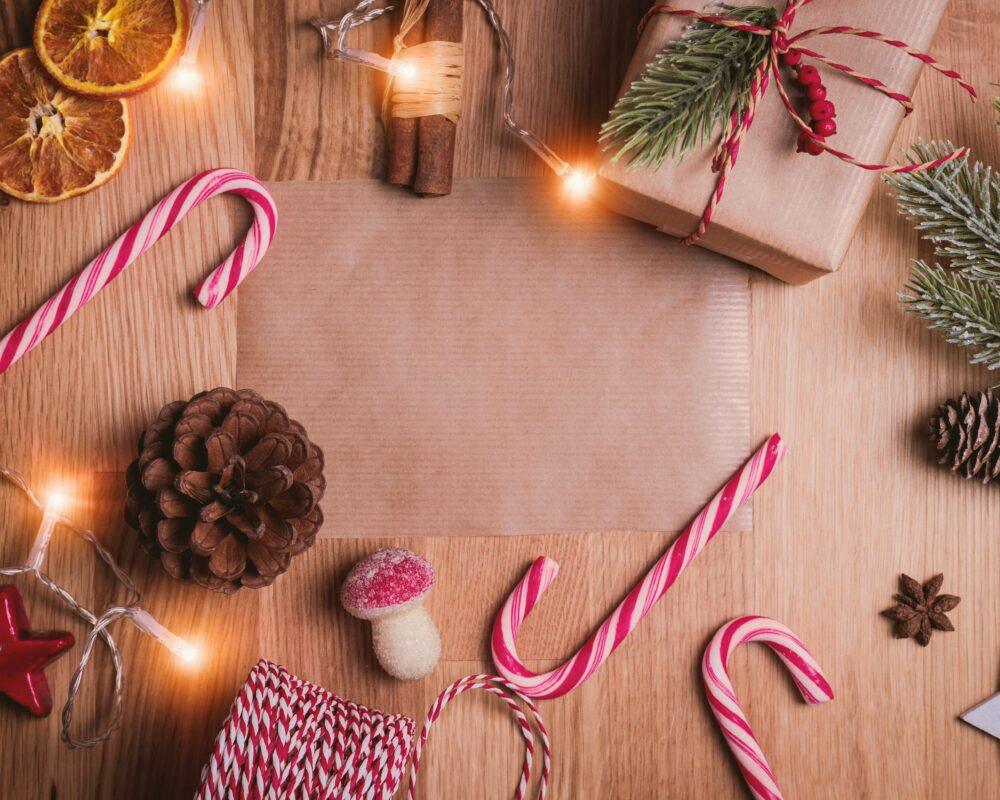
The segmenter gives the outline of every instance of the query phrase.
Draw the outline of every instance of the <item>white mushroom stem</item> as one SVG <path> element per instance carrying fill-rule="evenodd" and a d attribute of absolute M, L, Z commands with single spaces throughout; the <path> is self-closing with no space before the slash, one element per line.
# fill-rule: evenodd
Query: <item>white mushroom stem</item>
<path fill-rule="evenodd" d="M 401 680 L 416 680 L 427 676 L 433 671 L 439 659 L 441 648 L 439 632 L 422 603 L 417 603 L 399 612 L 372 620 L 374 650 L 380 664 L 387 673 Z"/>

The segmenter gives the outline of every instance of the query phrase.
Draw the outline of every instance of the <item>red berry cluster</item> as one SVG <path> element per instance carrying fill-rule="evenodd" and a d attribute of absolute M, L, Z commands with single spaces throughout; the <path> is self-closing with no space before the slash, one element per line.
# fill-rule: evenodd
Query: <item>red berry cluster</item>
<path fill-rule="evenodd" d="M 810 102 L 809 110 L 811 118 L 811 126 L 816 135 L 815 138 L 804 132 L 800 134 L 797 143 L 797 151 L 819 156 L 824 151 L 816 140 L 824 141 L 826 137 L 834 135 L 837 130 L 835 118 L 836 112 L 834 104 L 826 99 L 827 91 L 815 66 L 801 64 L 803 53 L 793 48 L 783 54 L 783 63 L 794 70 L 798 81 L 803 87 Z"/>

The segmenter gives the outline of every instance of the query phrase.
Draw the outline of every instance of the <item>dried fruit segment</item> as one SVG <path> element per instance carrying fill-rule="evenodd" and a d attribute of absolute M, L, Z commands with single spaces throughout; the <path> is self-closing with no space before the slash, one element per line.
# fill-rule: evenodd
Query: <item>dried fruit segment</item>
<path fill-rule="evenodd" d="M 131 127 L 127 108 L 123 100 L 86 98 L 69 94 L 47 76 L 31 48 L 13 51 L 0 58 L 0 190 L 19 199 L 38 202 L 52 202 L 84 193 L 105 183 L 120 169 L 130 140 Z"/>
<path fill-rule="evenodd" d="M 44 0 L 37 16 L 34 35 L 35 48 L 44 67 L 58 83 L 72 91 L 91 96 L 118 97 L 134 94 L 153 85 L 164 76 L 171 63 L 179 56 L 185 45 L 188 28 L 187 0 Z"/>

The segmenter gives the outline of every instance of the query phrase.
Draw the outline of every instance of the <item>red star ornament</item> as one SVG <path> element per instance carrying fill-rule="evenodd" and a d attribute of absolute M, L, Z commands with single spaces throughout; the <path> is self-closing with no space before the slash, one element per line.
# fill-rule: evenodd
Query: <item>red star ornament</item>
<path fill-rule="evenodd" d="M 47 716 L 53 707 L 52 698 L 43 669 L 74 644 L 74 637 L 70 633 L 61 631 L 37 632 L 29 629 L 29 623 L 21 595 L 13 585 L 0 586 L 0 695 L 5 695 L 37 716 Z"/>

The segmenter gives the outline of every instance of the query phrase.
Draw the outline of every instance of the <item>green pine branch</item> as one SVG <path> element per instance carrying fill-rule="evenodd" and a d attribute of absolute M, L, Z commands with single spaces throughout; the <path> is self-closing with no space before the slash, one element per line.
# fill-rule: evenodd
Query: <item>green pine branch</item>
<path fill-rule="evenodd" d="M 752 76 L 769 51 L 769 38 L 697 20 L 678 40 L 670 42 L 647 67 L 619 100 L 601 130 L 600 141 L 605 151 L 613 153 L 612 161 L 622 160 L 634 167 L 660 167 L 669 158 L 679 158 L 690 149 L 700 146 L 711 137 L 718 123 L 728 117 L 735 104 L 742 113 L 748 102 Z M 751 6 L 736 8 L 726 7 L 717 15 L 768 28 L 777 20 L 777 12 L 771 7 Z"/>
<path fill-rule="evenodd" d="M 900 296 L 908 311 L 925 319 L 930 328 L 941 330 L 947 342 L 973 349 L 971 364 L 983 364 L 992 370 L 1000 368 L 1000 298 L 991 282 L 967 279 L 961 272 L 938 265 L 929 266 L 922 261 L 916 261 L 906 288 L 909 293 Z"/>
<path fill-rule="evenodd" d="M 889 175 L 887 181 L 894 191 L 900 212 L 911 220 L 923 237 L 934 244 L 936 256 L 947 261 L 950 267 L 961 272 L 966 279 L 1000 282 L 1000 178 L 991 168 L 964 156 L 940 167 L 911 173 Z M 907 155 L 911 164 L 931 160 L 955 149 L 950 142 L 914 143 Z"/>

